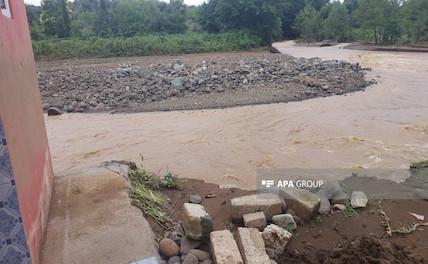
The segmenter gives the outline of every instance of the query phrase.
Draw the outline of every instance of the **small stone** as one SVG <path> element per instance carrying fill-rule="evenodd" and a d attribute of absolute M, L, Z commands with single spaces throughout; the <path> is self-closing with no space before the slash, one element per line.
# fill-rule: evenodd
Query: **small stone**
<path fill-rule="evenodd" d="M 190 251 L 191 250 L 197 248 L 201 245 L 201 241 L 197 240 L 187 239 L 189 238 L 182 238 L 180 244 L 180 253 L 181 255 L 185 255 L 189 253 Z"/>
<path fill-rule="evenodd" d="M 279 215 L 273 216 L 272 221 L 274 224 L 288 231 L 293 231 L 297 229 L 297 225 L 295 221 L 293 216 L 290 214 L 283 214 Z"/>
<path fill-rule="evenodd" d="M 324 190 L 319 190 L 317 193 L 317 195 L 320 199 L 320 204 L 319 213 L 325 215 L 329 213 L 330 211 L 330 206 L 331 208 L 330 202 L 327 196 L 327 195 Z"/>
<path fill-rule="evenodd" d="M 201 196 L 197 195 L 190 195 L 189 201 L 191 202 L 189 203 L 197 204 L 201 204 L 202 200 Z"/>
<path fill-rule="evenodd" d="M 189 254 L 191 254 L 197 257 L 200 262 L 201 262 L 207 259 L 210 259 L 211 257 L 210 253 L 206 252 L 202 250 L 197 249 L 193 249 L 189 251 Z"/>
<path fill-rule="evenodd" d="M 179 248 L 177 244 L 172 240 L 168 238 L 165 238 L 161 240 L 159 244 L 159 250 L 162 255 L 166 257 L 168 257 L 177 256 L 179 253 Z"/>
<path fill-rule="evenodd" d="M 342 204 L 335 204 L 334 206 L 333 204 L 333 209 L 335 210 L 344 211 L 346 210 L 346 206 Z"/>
<path fill-rule="evenodd" d="M 172 256 L 174 257 L 170 257 L 168 261 L 168 264 L 180 264 L 181 262 L 181 258 L 178 256 Z"/>
<path fill-rule="evenodd" d="M 259 231 L 263 231 L 267 224 L 266 218 L 263 212 L 258 212 L 254 213 L 248 214 L 243 215 L 244 226 L 248 228 L 255 228 L 259 230 Z"/>
<path fill-rule="evenodd" d="M 270 264 L 270 260 L 268 255 L 266 254 L 264 241 L 260 233 L 257 229 L 253 228 L 242 228 L 238 228 L 237 237 L 238 245 L 242 255 L 245 264 Z"/>
<path fill-rule="evenodd" d="M 188 254 L 187 254 L 183 261 L 183 264 L 198 264 L 199 262 L 197 257 L 190 253 Z"/>
<path fill-rule="evenodd" d="M 291 188 L 285 188 L 280 190 L 280 196 L 285 199 L 288 208 L 293 209 L 295 212 L 301 219 L 306 220 L 312 219 L 317 214 L 320 207 L 320 198 L 314 194 L 305 189 Z"/>
<path fill-rule="evenodd" d="M 261 194 L 257 194 L 240 197 L 231 199 L 232 213 L 231 211 L 233 221 L 238 222 L 242 222 L 243 218 L 243 215 L 251 213 L 260 212 L 260 211 L 264 213 L 267 220 L 271 219 L 273 215 L 276 215 L 282 213 L 282 201 L 277 195 L 270 193 L 263 193 Z"/>
<path fill-rule="evenodd" d="M 222 231 L 215 231 L 210 234 L 210 238 L 212 254 L 214 261 L 214 263 L 219 264 L 244 264 L 238 247 L 231 232 L 228 230 L 224 230 Z"/>
<path fill-rule="evenodd" d="M 61 115 L 64 113 L 58 108 L 54 107 L 50 107 L 47 112 L 49 116 L 54 116 Z"/>
<path fill-rule="evenodd" d="M 179 88 L 183 87 L 183 82 L 184 82 L 183 78 L 179 77 L 176 77 L 178 78 L 173 79 L 171 83 L 172 86 L 176 88 Z"/>
<path fill-rule="evenodd" d="M 185 203 L 183 207 L 184 209 L 183 220 L 183 224 L 185 232 L 187 237 L 196 240 L 203 240 L 208 238 L 210 233 L 213 229 L 213 221 L 209 214 L 203 206 L 198 204 Z"/>
<path fill-rule="evenodd" d="M 351 206 L 354 208 L 364 208 L 367 206 L 368 200 L 367 196 L 364 192 L 360 191 L 353 191 L 351 197 Z"/>
<path fill-rule="evenodd" d="M 292 236 L 292 234 L 286 230 L 276 225 L 272 224 L 269 224 L 262 233 L 262 235 L 265 245 L 266 249 L 266 253 L 267 253 L 269 257 L 274 259 L 282 255 L 288 243 Z"/>

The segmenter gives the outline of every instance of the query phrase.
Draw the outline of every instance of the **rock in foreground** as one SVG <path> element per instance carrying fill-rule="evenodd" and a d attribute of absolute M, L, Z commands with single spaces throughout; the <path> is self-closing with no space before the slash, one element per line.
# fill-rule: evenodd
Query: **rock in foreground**
<path fill-rule="evenodd" d="M 227 230 L 221 231 L 215 231 L 210 234 L 211 247 L 213 259 L 214 259 L 214 263 L 219 264 L 244 264 L 243 260 L 238 247 L 231 232 Z"/>

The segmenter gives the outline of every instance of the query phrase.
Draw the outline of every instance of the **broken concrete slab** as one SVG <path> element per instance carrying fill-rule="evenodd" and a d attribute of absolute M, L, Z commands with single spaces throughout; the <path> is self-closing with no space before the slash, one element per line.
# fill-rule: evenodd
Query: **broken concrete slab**
<path fill-rule="evenodd" d="M 206 209 L 202 205 L 189 203 L 185 203 L 183 206 L 183 225 L 186 236 L 191 239 L 197 240 L 201 240 L 208 239 L 210 233 L 213 229 L 213 221 Z"/>
<path fill-rule="evenodd" d="M 269 221 L 273 215 L 281 214 L 282 212 L 283 203 L 281 199 L 278 195 L 270 193 L 264 193 L 260 194 L 255 194 L 231 199 L 231 204 L 232 210 L 231 214 L 232 216 L 232 220 L 236 222 L 243 222 L 243 215 L 251 213 L 259 212 L 263 212 Z"/>
<path fill-rule="evenodd" d="M 347 203 L 349 199 L 349 196 L 346 192 L 342 191 L 341 191 L 336 194 L 332 199 L 331 197 L 331 202 L 334 204 L 345 204 Z"/>
<path fill-rule="evenodd" d="M 244 226 L 248 228 L 255 228 L 259 230 L 259 231 L 263 231 L 264 229 L 267 225 L 267 221 L 264 213 L 262 212 L 258 212 L 254 213 L 248 214 L 243 215 Z"/>
<path fill-rule="evenodd" d="M 211 249 L 214 263 L 219 264 L 244 264 L 241 254 L 232 234 L 229 230 L 225 230 L 221 231 L 215 231 L 210 234 Z"/>
<path fill-rule="evenodd" d="M 264 241 L 265 245 L 266 251 L 269 257 L 274 259 L 281 255 L 284 251 L 288 243 L 292 236 L 292 234 L 286 230 L 276 225 L 272 224 L 269 224 L 262 233 L 262 237 Z"/>
<path fill-rule="evenodd" d="M 286 201 L 288 208 L 293 210 L 300 219 L 304 220 L 308 220 L 314 217 L 318 213 L 320 206 L 320 198 L 314 194 L 309 191 L 304 189 L 294 188 L 286 188 L 279 191 L 280 196 Z"/>
<path fill-rule="evenodd" d="M 258 229 L 252 228 L 245 228 L 239 227 L 237 233 L 237 238 L 238 246 L 241 252 L 245 264 L 270 264 L 270 259 L 266 252 L 265 247 L 264 241 Z"/>
<path fill-rule="evenodd" d="M 272 221 L 274 224 L 288 231 L 293 231 L 297 229 L 297 224 L 294 219 L 294 217 L 290 214 L 283 214 L 279 215 L 273 216 Z"/>
<path fill-rule="evenodd" d="M 107 264 L 128 263 L 159 255 L 154 235 L 149 224 L 142 215 L 140 210 L 131 205 L 128 194 L 128 182 L 122 177 L 114 173 L 107 172 L 106 174 L 77 176 L 55 177 L 54 188 L 45 242 L 43 247 L 41 263 L 47 264 L 70 263 L 100 263 Z M 120 250 L 117 249 L 120 244 Z"/>
<path fill-rule="evenodd" d="M 366 207 L 368 202 L 368 198 L 366 194 L 364 192 L 360 191 L 353 191 L 351 197 L 351 206 L 354 208 L 364 208 Z"/>

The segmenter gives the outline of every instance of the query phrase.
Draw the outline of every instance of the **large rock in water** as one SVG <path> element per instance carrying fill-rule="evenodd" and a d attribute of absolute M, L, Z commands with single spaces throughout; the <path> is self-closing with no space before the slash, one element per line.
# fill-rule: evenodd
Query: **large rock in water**
<path fill-rule="evenodd" d="M 233 221 L 238 222 L 242 222 L 243 218 L 243 215 L 258 212 L 263 212 L 267 219 L 271 219 L 273 215 L 281 214 L 282 212 L 283 203 L 281 199 L 278 195 L 269 193 L 263 193 L 261 194 L 256 194 L 235 198 L 231 199 L 231 205 L 232 211 L 231 213 Z"/>
<path fill-rule="evenodd" d="M 264 241 L 266 249 L 266 252 L 270 258 L 276 258 L 283 254 L 284 250 L 285 250 L 288 243 L 292 236 L 292 234 L 286 230 L 276 225 L 272 224 L 268 225 L 262 233 L 262 237 Z"/>
<path fill-rule="evenodd" d="M 280 196 L 285 199 L 287 204 L 287 208 L 291 209 L 295 212 L 297 216 L 303 220 L 309 220 L 315 216 L 318 212 L 320 207 L 320 198 L 314 194 L 309 191 L 304 189 L 294 188 L 286 188 L 284 189 L 280 189 Z"/>
<path fill-rule="evenodd" d="M 367 196 L 364 192 L 360 191 L 353 191 L 351 197 L 351 206 L 354 208 L 364 208 L 367 206 L 368 200 Z"/>
<path fill-rule="evenodd" d="M 241 251 L 245 264 L 270 264 L 270 258 L 266 253 L 264 241 L 260 233 L 257 229 L 253 228 L 238 228 L 237 237 L 238 245 Z"/>
<path fill-rule="evenodd" d="M 183 206 L 183 224 L 185 233 L 188 238 L 196 240 L 201 240 L 208 239 L 210 233 L 213 229 L 213 221 L 205 208 L 201 205 L 197 204 L 185 203 Z"/>
<path fill-rule="evenodd" d="M 221 231 L 215 231 L 210 234 L 211 249 L 214 263 L 219 264 L 244 264 L 238 247 L 231 232 L 228 230 Z"/>

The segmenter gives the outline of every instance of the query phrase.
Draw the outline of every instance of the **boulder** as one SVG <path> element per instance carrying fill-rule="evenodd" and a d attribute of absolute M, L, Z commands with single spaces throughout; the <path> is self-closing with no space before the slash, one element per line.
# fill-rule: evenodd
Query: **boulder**
<path fill-rule="evenodd" d="M 273 216 L 272 221 L 274 224 L 288 231 L 293 231 L 297 229 L 297 224 L 294 219 L 294 217 L 290 214 L 283 214 L 279 215 Z"/>
<path fill-rule="evenodd" d="M 339 191 L 334 197 L 330 199 L 333 204 L 346 204 L 348 202 L 349 198 L 348 194 L 343 191 Z"/>
<path fill-rule="evenodd" d="M 206 259 L 210 259 L 211 257 L 210 253 L 206 252 L 202 250 L 197 249 L 193 249 L 189 251 L 189 254 L 191 254 L 197 257 L 200 262 L 202 262 L 206 260 Z"/>
<path fill-rule="evenodd" d="M 196 240 L 201 240 L 208 239 L 210 233 L 213 229 L 213 221 L 205 208 L 201 205 L 197 204 L 185 203 L 183 206 L 184 210 L 183 215 L 183 224 L 185 233 L 188 238 Z"/>
<path fill-rule="evenodd" d="M 288 243 L 292 236 L 292 234 L 286 230 L 276 225 L 272 224 L 269 224 L 262 233 L 262 237 L 264 241 L 266 249 L 266 253 L 267 253 L 269 257 L 274 259 L 282 255 Z"/>
<path fill-rule="evenodd" d="M 364 208 L 367 206 L 368 200 L 367 196 L 364 192 L 360 191 L 353 191 L 351 197 L 351 206 L 354 208 Z"/>
<path fill-rule="evenodd" d="M 189 199 L 190 203 L 199 204 L 201 204 L 202 200 L 201 196 L 197 195 L 190 195 Z"/>
<path fill-rule="evenodd" d="M 47 112 L 48 114 L 48 116 L 53 116 L 62 115 L 63 113 L 63 111 L 56 107 L 50 107 Z"/>
<path fill-rule="evenodd" d="M 259 231 L 263 231 L 267 224 L 266 218 L 263 212 L 258 212 L 254 213 L 248 214 L 243 215 L 244 226 L 248 228 L 255 228 L 259 230 Z"/>
<path fill-rule="evenodd" d="M 273 215 L 281 214 L 283 205 L 281 200 L 278 195 L 273 194 L 269 193 L 264 193 L 262 194 L 256 194 L 235 198 L 231 199 L 232 213 L 231 211 L 233 221 L 238 222 L 243 222 L 243 215 L 251 213 L 259 212 L 263 212 L 269 221 Z"/>
<path fill-rule="evenodd" d="M 295 212 L 297 216 L 303 220 L 308 220 L 314 217 L 318 213 L 320 206 L 320 198 L 314 194 L 305 189 L 291 188 L 280 189 L 280 196 L 287 202 L 287 207 Z"/>
<path fill-rule="evenodd" d="M 331 207 L 329 199 L 327 195 L 324 190 L 319 190 L 317 193 L 317 195 L 320 199 L 320 207 L 318 212 L 321 214 L 325 215 L 329 213 Z"/>
<path fill-rule="evenodd" d="M 340 185 L 337 181 L 327 181 L 321 186 L 321 190 L 323 190 L 328 199 L 332 199 L 338 194 L 342 192 L 342 189 Z"/>
<path fill-rule="evenodd" d="M 181 255 L 185 255 L 189 253 L 190 251 L 191 250 L 197 248 L 201 245 L 201 241 L 197 240 L 187 239 L 189 238 L 182 238 L 180 242 L 180 253 Z"/>
<path fill-rule="evenodd" d="M 265 247 L 264 241 L 260 233 L 257 229 L 253 228 L 243 228 L 239 227 L 237 233 L 237 238 L 238 246 L 241 252 L 245 264 L 270 264 L 270 259 L 266 252 Z"/>
<path fill-rule="evenodd" d="M 231 232 L 228 230 L 221 231 L 215 231 L 210 234 L 211 249 L 214 263 L 219 264 L 244 264 L 238 247 Z"/>
<path fill-rule="evenodd" d="M 198 258 L 192 254 L 190 253 L 186 255 L 182 263 L 183 264 L 198 264 L 199 262 Z"/>
<path fill-rule="evenodd" d="M 179 248 L 177 244 L 171 239 L 167 238 L 165 238 L 161 240 L 159 244 L 159 250 L 162 255 L 169 258 L 169 257 L 176 256 L 179 254 Z"/>
<path fill-rule="evenodd" d="M 172 256 L 174 257 L 170 257 L 168 261 L 168 264 L 181 264 L 181 258 L 178 256 Z"/>

